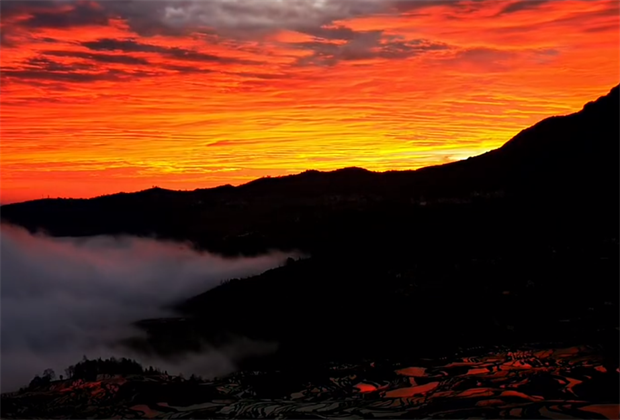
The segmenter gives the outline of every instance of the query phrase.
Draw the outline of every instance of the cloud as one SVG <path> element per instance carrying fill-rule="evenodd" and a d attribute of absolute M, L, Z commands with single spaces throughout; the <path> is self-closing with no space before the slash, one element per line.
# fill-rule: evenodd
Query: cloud
<path fill-rule="evenodd" d="M 162 47 L 125 40 L 102 39 L 97 41 L 83 43 L 95 52 L 67 50 L 47 50 L 39 51 L 37 56 L 28 58 L 17 65 L 5 66 L 1 76 L 3 81 L 20 80 L 35 80 L 59 82 L 80 83 L 103 81 L 119 81 L 125 79 L 134 79 L 148 77 L 161 76 L 166 70 L 185 74 L 196 73 L 211 73 L 217 70 L 201 68 L 201 62 L 231 64 L 229 63 L 246 64 L 248 60 L 221 57 L 176 47 Z M 154 64 L 146 58 L 127 54 L 112 54 L 98 51 L 143 52 L 155 52 L 180 62 L 192 64 L 185 65 L 172 62 Z M 64 59 L 78 59 L 86 62 L 61 62 L 53 60 L 48 57 L 56 57 Z M 121 65 L 121 68 L 109 67 L 109 65 Z"/>
<path fill-rule="evenodd" d="M 135 80 L 140 78 L 161 75 L 161 71 L 135 70 L 128 71 L 117 69 L 109 69 L 97 70 L 93 72 L 87 71 L 81 71 L 85 65 L 81 64 L 73 65 L 57 63 L 48 64 L 48 68 L 21 68 L 9 67 L 4 69 L 0 75 L 0 79 L 5 83 L 15 80 L 26 80 L 30 83 L 33 81 L 75 83 L 89 83 L 103 81 L 108 81 Z M 86 64 L 86 68 L 91 67 Z"/>
<path fill-rule="evenodd" d="M 144 363 L 162 367 L 170 371 L 208 375 L 229 373 L 234 367 L 234 357 L 273 350 L 273 345 L 247 341 L 234 342 L 203 354 L 190 354 L 180 360 L 173 361 L 150 359 L 114 345 L 121 339 L 136 334 L 129 326 L 133 321 L 169 315 L 161 307 L 212 288 L 224 279 L 253 275 L 282 264 L 287 255 L 278 252 L 254 258 L 226 259 L 206 253 L 199 253 L 182 244 L 127 237 L 52 238 L 32 235 L 18 227 L 0 225 L 0 243 L 2 260 L 1 307 L 1 350 L 2 364 L 1 387 L 4 392 L 27 384 L 32 377 L 49 367 L 62 374 L 64 368 L 79 361 L 84 354 L 90 357 L 134 357 Z"/>
<path fill-rule="evenodd" d="M 18 42 L 16 39 L 15 34 L 10 31 L 6 30 L 6 28 L 1 28 L 3 29 L 0 33 L 0 46 L 4 47 L 5 48 L 11 48 L 16 46 Z"/>
<path fill-rule="evenodd" d="M 382 31 L 359 32 L 345 43 L 338 43 L 321 41 L 297 43 L 293 45 L 300 49 L 313 51 L 310 55 L 299 58 L 296 63 L 301 66 L 314 65 L 333 65 L 341 61 L 348 61 L 382 59 L 402 59 L 415 56 L 434 51 L 449 49 L 448 45 L 422 39 L 414 40 L 407 40 L 401 36 L 387 35 Z"/>
<path fill-rule="evenodd" d="M 207 2 L 198 0 L 181 2 L 170 1 L 165 3 L 165 7 L 160 7 L 158 17 L 161 23 L 169 27 L 181 28 L 202 27 L 211 28 L 218 32 L 229 36 L 246 37 L 259 32 L 268 32 L 281 29 L 300 30 L 307 28 L 317 28 L 332 23 L 332 22 L 378 11 L 387 3 L 382 0 L 359 0 L 353 1 L 339 0 L 265 0 L 258 2 L 251 0 L 211 0 Z"/>
<path fill-rule="evenodd" d="M 333 65 L 340 61 L 368 60 L 377 58 L 388 59 L 399 59 L 414 56 L 432 51 L 450 48 L 445 44 L 422 39 L 414 40 L 408 40 L 403 37 L 385 34 L 384 31 L 357 31 L 341 26 L 330 27 L 306 28 L 299 30 L 315 37 L 316 41 L 289 43 L 283 43 L 287 46 L 310 52 L 310 55 L 299 58 L 296 62 L 297 65 Z M 166 47 L 139 42 L 134 39 L 124 39 L 102 38 L 97 40 L 82 42 L 81 45 L 93 51 L 110 51 L 128 53 L 155 53 L 163 57 L 180 61 L 249 64 L 258 64 L 255 61 L 218 56 L 178 47 Z M 100 56 L 100 61 L 115 59 L 119 56 L 106 56 Z M 87 59 L 86 53 L 70 53 L 74 56 L 82 56 Z M 257 77 L 264 79 L 280 77 L 271 75 Z M 93 59 L 99 59 L 96 55 Z"/>
<path fill-rule="evenodd" d="M 47 28 L 61 29 L 95 25 L 108 25 L 109 19 L 96 2 L 75 2 L 71 4 L 65 1 L 51 1 L 48 9 L 39 10 L 32 13 L 25 19 L 21 20 L 21 26 L 38 29 Z"/>
<path fill-rule="evenodd" d="M 60 57 L 78 58 L 97 62 L 110 64 L 143 65 L 148 65 L 149 61 L 143 58 L 126 55 L 120 55 L 96 53 L 92 53 L 77 51 L 43 51 L 42 54 Z"/>
<path fill-rule="evenodd" d="M 521 0 L 512 2 L 500 10 L 499 15 L 514 13 L 525 10 L 533 9 L 537 8 L 542 5 L 549 2 L 549 0 Z"/>
<path fill-rule="evenodd" d="M 520 62 L 530 62 L 534 60 L 541 62 L 552 60 L 559 55 L 559 51 L 554 49 L 546 48 L 514 49 L 504 49 L 481 47 L 473 47 L 457 50 L 454 55 L 450 57 L 442 58 L 445 63 L 462 70 L 487 73 L 488 72 L 505 72 L 509 71 Z"/>
<path fill-rule="evenodd" d="M 253 0 L 166 0 L 154 1 L 132 0 L 103 0 L 97 1 L 57 0 L 35 1 L 3 1 L 1 8 L 3 19 L 22 28 L 36 30 L 49 28 L 64 29 L 96 25 L 107 26 L 112 20 L 123 20 L 132 32 L 143 37 L 158 35 L 180 36 L 195 32 L 215 34 L 228 38 L 251 40 L 261 35 L 287 29 L 327 39 L 351 39 L 354 35 L 352 30 L 335 23 L 359 17 L 374 15 L 392 16 L 431 7 L 445 6 L 461 11 L 489 7 L 484 0 L 463 1 L 447 0 Z M 539 7 L 550 0 L 516 0 L 503 7 L 497 15 L 504 15 Z"/>
<path fill-rule="evenodd" d="M 41 1 L 5 1 L 0 4 L 0 12 L 3 20 L 7 20 L 15 18 L 26 13 L 26 10 L 34 11 L 37 7 L 44 9 L 53 3 L 49 2 Z"/>
<path fill-rule="evenodd" d="M 0 76 L 3 82 L 10 81 L 14 79 L 50 81 L 57 82 L 80 83 L 87 83 L 108 80 L 118 80 L 120 75 L 124 72 L 114 71 L 107 71 L 94 73 L 76 72 L 71 70 L 65 71 L 32 70 L 5 69 Z"/>
<path fill-rule="evenodd" d="M 127 53 L 134 53 L 138 52 L 149 53 L 155 53 L 164 57 L 182 61 L 211 62 L 245 64 L 258 64 L 254 61 L 230 57 L 224 57 L 200 52 L 193 50 L 177 47 L 166 47 L 139 42 L 132 39 L 119 39 L 103 38 L 95 41 L 82 42 L 81 45 L 91 50 L 98 51 L 115 51 Z"/>
<path fill-rule="evenodd" d="M 259 2 L 252 0 L 172 0 L 152 1 L 130 0 L 111 0 L 95 2 L 84 2 L 68 0 L 3 2 L 2 11 L 7 18 L 28 16 L 19 20 L 18 24 L 23 27 L 35 29 L 46 28 L 64 29 L 73 27 L 93 25 L 107 25 L 111 19 L 123 19 L 131 30 L 141 36 L 185 34 L 197 30 L 211 30 L 233 37 L 245 38 L 253 36 L 257 33 L 283 29 L 297 30 L 301 28 L 320 27 L 337 20 L 345 19 L 382 10 L 390 2 L 383 0 L 263 0 Z"/>

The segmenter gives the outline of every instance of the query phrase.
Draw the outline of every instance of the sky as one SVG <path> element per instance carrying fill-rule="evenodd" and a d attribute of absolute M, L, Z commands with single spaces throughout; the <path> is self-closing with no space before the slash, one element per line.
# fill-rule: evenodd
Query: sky
<path fill-rule="evenodd" d="M 1 1 L 0 202 L 5 203 L 48 197 L 86 197 L 158 187 L 186 190 L 228 184 L 238 185 L 263 176 L 285 175 L 310 169 L 329 170 L 352 166 L 376 170 L 411 169 L 463 159 L 499 147 L 518 132 L 544 118 L 578 111 L 585 103 L 607 93 L 619 80 L 619 0 L 452 0 L 183 0 Z"/>

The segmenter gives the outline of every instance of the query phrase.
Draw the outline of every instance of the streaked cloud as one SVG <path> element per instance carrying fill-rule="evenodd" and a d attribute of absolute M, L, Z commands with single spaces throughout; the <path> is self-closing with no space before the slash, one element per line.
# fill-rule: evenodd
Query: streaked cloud
<path fill-rule="evenodd" d="M 240 183 L 262 176 L 294 173 L 309 169 L 328 170 L 346 166 L 361 166 L 372 170 L 409 169 L 467 157 L 497 147 L 522 129 L 545 117 L 574 112 L 618 83 L 619 3 L 614 0 L 521 1 L 357 0 L 244 0 L 10 1 L 0 2 L 2 55 L 1 136 L 2 137 L 2 201 L 47 196 L 83 196 L 145 188 L 155 185 L 181 189 Z"/>

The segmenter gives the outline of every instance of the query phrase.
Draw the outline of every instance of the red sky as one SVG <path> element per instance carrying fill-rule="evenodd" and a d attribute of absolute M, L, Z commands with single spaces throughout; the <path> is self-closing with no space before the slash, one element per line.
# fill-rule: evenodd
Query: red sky
<path fill-rule="evenodd" d="M 259 177 L 296 173 L 309 169 L 330 170 L 354 165 L 373 170 L 410 169 L 466 158 L 497 147 L 528 126 L 548 116 L 576 112 L 585 103 L 607 93 L 619 80 L 619 1 L 615 0 L 564 1 L 538 0 L 487 1 L 391 0 L 145 0 L 84 2 L 65 0 L 35 2 L 2 0 L 1 29 L 0 163 L 1 167 L 0 199 L 3 203 L 45 197 L 84 197 L 157 187 L 188 189 L 243 183 Z"/>

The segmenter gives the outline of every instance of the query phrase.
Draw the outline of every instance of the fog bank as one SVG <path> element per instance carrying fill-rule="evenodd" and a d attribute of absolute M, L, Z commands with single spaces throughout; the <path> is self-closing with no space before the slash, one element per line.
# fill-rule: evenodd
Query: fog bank
<path fill-rule="evenodd" d="M 257 257 L 229 259 L 196 251 L 184 244 L 131 237 L 54 238 L 31 234 L 23 229 L 2 224 L 0 228 L 1 332 L 1 391 L 8 392 L 26 385 L 37 374 L 50 367 L 58 374 L 64 374 L 64 368 L 79 361 L 84 354 L 90 357 L 132 357 L 144 364 L 161 367 L 172 373 L 196 374 L 208 376 L 225 374 L 235 369 L 228 356 L 230 352 L 251 354 L 273 351 L 272 345 L 244 340 L 204 354 L 191 355 L 177 362 L 147 359 L 123 349 L 112 348 L 111 343 L 136 332 L 128 328 L 131 322 L 146 318 L 170 316 L 161 309 L 164 305 L 198 294 L 218 285 L 222 280 L 253 275 L 281 265 L 290 254 L 277 252 Z"/>

